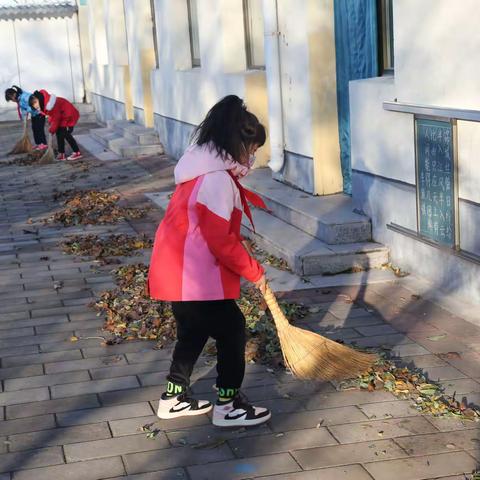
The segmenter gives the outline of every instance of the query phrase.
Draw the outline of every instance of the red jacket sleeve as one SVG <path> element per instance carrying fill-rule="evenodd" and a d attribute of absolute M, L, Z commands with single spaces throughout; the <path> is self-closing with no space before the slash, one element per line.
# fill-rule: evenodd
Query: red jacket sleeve
<path fill-rule="evenodd" d="M 234 184 L 225 172 L 216 172 L 205 176 L 197 198 L 196 206 L 200 231 L 212 253 L 222 265 L 242 277 L 252 282 L 259 280 L 264 272 L 263 268 L 247 251 L 243 245 L 241 236 L 232 230 L 232 216 L 234 212 Z"/>
<path fill-rule="evenodd" d="M 241 242 L 241 238 L 230 231 L 230 225 L 226 220 L 212 212 L 205 206 L 201 204 L 197 204 L 197 209 L 199 213 L 199 222 L 200 230 L 210 250 L 222 265 L 231 270 L 240 276 L 252 282 L 258 281 L 264 273 L 263 267 L 253 258 L 249 254 Z"/>
<path fill-rule="evenodd" d="M 52 134 L 56 133 L 57 129 L 58 130 L 60 118 L 58 114 L 59 113 L 52 110 L 48 115 L 48 119 L 50 127 L 49 128 L 49 132 Z"/>

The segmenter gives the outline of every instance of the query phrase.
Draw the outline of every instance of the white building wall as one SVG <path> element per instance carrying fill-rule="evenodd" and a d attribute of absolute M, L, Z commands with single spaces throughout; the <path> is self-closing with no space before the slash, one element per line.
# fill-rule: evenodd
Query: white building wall
<path fill-rule="evenodd" d="M 111 119 L 123 119 L 127 117 L 126 106 L 131 98 L 129 75 L 128 45 L 126 31 L 126 25 L 123 0 L 99 0 L 87 3 L 88 19 L 83 26 L 90 43 L 91 56 L 89 68 L 89 76 L 92 98 L 98 118 L 103 121 Z M 130 117 L 133 118 L 133 112 L 130 112 Z"/>
<path fill-rule="evenodd" d="M 245 91 L 246 61 L 245 56 L 243 23 L 240 21 L 224 22 L 220 15 L 220 0 L 200 0 L 198 13 L 201 61 L 201 67 L 192 68 L 190 49 L 188 15 L 186 1 L 170 2 L 166 0 L 157 0 L 155 4 L 160 63 L 158 69 L 152 73 L 153 89 L 156 93 L 154 100 L 154 110 L 157 114 L 189 124 L 198 124 L 211 106 L 223 96 L 229 94 L 237 94 L 243 98 Z M 242 0 L 231 0 L 231 9 L 242 5 Z M 224 59 L 230 59 L 224 63 Z"/>
<path fill-rule="evenodd" d="M 267 124 L 266 109 L 257 109 L 259 91 L 252 100 L 252 84 L 265 82 L 264 71 L 247 70 L 242 0 L 198 0 L 198 6 L 201 67 L 192 69 L 189 34 L 188 14 L 186 1 L 155 0 L 155 5 L 160 65 L 152 75 L 152 86 L 154 93 L 154 111 L 156 115 L 156 124 L 162 140 L 167 142 L 167 149 L 175 155 L 179 155 L 187 142 L 194 125 L 198 124 L 212 105 L 227 94 L 235 94 L 246 99 L 249 106 Z M 280 0 L 278 4 L 280 56 L 282 83 L 283 121 L 285 150 L 295 155 L 287 158 L 291 166 L 285 174 L 294 183 L 307 189 L 313 190 L 312 98 L 309 73 L 310 69 L 308 38 L 308 1 Z M 266 150 L 260 164 L 266 164 L 269 155 Z M 267 102 L 266 87 L 261 93 Z"/>
<path fill-rule="evenodd" d="M 282 80 L 283 114 L 285 145 L 285 150 L 309 157 L 313 157 L 312 126 L 312 104 L 310 92 L 309 61 L 307 18 L 308 9 L 306 3 L 295 0 L 281 0 L 278 11 L 279 27 L 281 33 L 280 42 Z"/>
<path fill-rule="evenodd" d="M 480 50 L 480 37 L 478 33 L 478 1 L 470 0 L 454 3 L 448 0 L 394 0 L 395 76 L 350 82 L 353 184 L 353 195 L 356 206 L 372 218 L 374 239 L 391 247 L 392 260 L 404 268 L 429 278 L 440 288 L 480 301 L 480 268 L 477 264 L 387 229 L 387 225 L 392 222 L 416 232 L 416 205 L 414 127 L 413 114 L 384 111 L 382 104 L 385 100 L 433 106 L 480 110 L 479 64 L 475 61 Z M 480 170 L 478 166 L 478 153 L 480 149 L 480 124 L 458 121 L 458 136 L 460 248 L 480 256 L 480 235 L 476 227 L 480 220 Z"/>
<path fill-rule="evenodd" d="M 28 20 L 0 21 L 0 77 L 2 89 L 7 88 L 13 84 L 18 84 L 27 91 L 32 91 L 43 88 L 67 99 L 74 102 L 82 102 L 85 93 L 76 15 L 70 18 Z M 16 119 L 16 108 L 13 104 L 5 102 L 4 96 L 0 95 L 0 119 Z"/>
<path fill-rule="evenodd" d="M 199 124 L 209 109 L 225 95 L 235 94 L 245 99 L 248 106 L 268 128 L 268 101 L 265 70 L 248 70 L 246 53 L 243 0 L 197 0 L 201 66 L 192 68 L 187 0 L 153 0 L 158 50 L 158 69 L 154 64 L 154 47 L 150 0 L 99 0 L 88 2 L 90 13 L 90 34 L 93 59 L 91 69 L 95 106 L 102 120 L 125 117 L 125 104 L 130 94 L 134 114 L 128 117 L 145 124 L 151 107 L 155 126 L 168 152 L 176 157 L 181 155 L 195 126 Z M 333 28 L 333 0 L 323 0 L 320 4 L 313 0 L 277 0 L 280 37 L 279 41 L 282 88 L 285 165 L 279 177 L 309 192 L 315 191 L 315 162 L 323 162 L 329 156 L 328 168 L 318 169 L 317 176 L 334 169 L 331 165 L 339 162 L 336 105 L 336 97 L 333 41 L 329 42 Z M 126 46 L 120 51 L 128 53 L 128 71 L 117 67 L 125 60 L 118 59 L 119 49 L 112 51 L 112 45 L 123 44 L 125 38 L 119 33 L 123 27 L 126 32 Z M 257 165 L 266 165 L 270 155 L 268 145 L 259 152 Z M 314 128 L 319 132 L 324 148 L 313 137 Z M 319 193 L 333 193 L 333 187 L 324 186 Z M 125 15 L 110 14 L 121 5 Z M 335 138 L 332 144 L 326 132 L 331 132 Z M 326 45 L 317 49 L 319 41 Z"/>
<path fill-rule="evenodd" d="M 199 0 L 198 6 L 201 67 L 192 68 L 187 3 L 182 1 L 156 0 L 155 5 L 159 52 L 159 68 L 152 73 L 152 87 L 154 94 L 154 109 L 156 125 L 160 132 L 161 139 L 167 143 L 168 150 L 176 156 L 180 155 L 188 142 L 194 125 L 199 124 L 212 105 L 225 95 L 232 94 L 245 98 L 248 78 L 259 74 L 254 71 L 247 72 L 245 51 L 242 0 L 229 0 L 227 9 L 223 8 L 226 0 Z"/>
<path fill-rule="evenodd" d="M 0 22 L 0 65 L 2 66 L 0 69 L 0 81 L 1 85 L 7 87 L 13 84 L 20 84 L 20 79 L 18 75 L 18 65 L 16 56 L 15 33 L 13 22 L 4 22 Z M 4 95 L 0 95 L 0 108 L 7 106 Z"/>

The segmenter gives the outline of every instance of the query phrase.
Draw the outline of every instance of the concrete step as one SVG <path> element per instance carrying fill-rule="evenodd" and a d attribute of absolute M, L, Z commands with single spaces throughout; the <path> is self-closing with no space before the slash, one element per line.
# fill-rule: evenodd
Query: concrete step
<path fill-rule="evenodd" d="M 98 121 L 95 111 L 90 113 L 80 114 L 79 124 L 93 123 L 97 123 Z"/>
<path fill-rule="evenodd" d="M 164 153 L 163 145 L 159 144 L 145 145 L 140 145 L 130 140 L 121 137 L 110 140 L 108 143 L 108 146 L 110 150 L 121 156 L 125 157 L 136 158 L 144 156 L 160 155 Z"/>
<path fill-rule="evenodd" d="M 389 253 L 387 248 L 379 244 L 368 242 L 337 245 L 329 245 L 285 222 L 261 210 L 253 209 L 252 212 L 257 233 L 253 232 L 248 220 L 244 215 L 242 227 L 242 234 L 256 242 L 259 247 L 280 258 L 284 259 L 295 273 L 301 276 L 306 276 L 330 274 L 345 272 L 358 268 L 367 270 L 380 267 L 389 261 Z M 168 207 L 170 192 L 156 192 L 145 195 L 164 210 Z"/>
<path fill-rule="evenodd" d="M 123 132 L 123 136 L 127 139 L 131 140 L 136 143 L 140 145 L 159 144 L 160 140 L 157 132 L 152 128 L 147 128 L 139 126 L 130 127 L 124 128 Z"/>
<path fill-rule="evenodd" d="M 94 107 L 92 104 L 86 103 L 74 103 L 75 106 L 80 113 L 82 115 L 91 113 L 95 113 Z"/>
<path fill-rule="evenodd" d="M 144 127 L 127 122 L 109 121 L 107 127 L 90 130 L 91 137 L 116 154 L 124 157 L 137 158 L 143 156 L 160 155 L 164 153 L 164 148 L 158 139 L 158 135 L 153 135 L 152 130 Z M 149 144 L 148 139 L 155 140 Z M 122 128 L 117 124 L 123 123 Z"/>
<path fill-rule="evenodd" d="M 137 127 L 141 126 L 137 124 L 132 120 L 107 120 L 107 127 L 117 131 L 119 134 L 123 136 L 123 134 L 126 128 L 133 127 Z"/>
<path fill-rule="evenodd" d="M 110 148 L 109 144 L 111 140 L 121 139 L 122 137 L 114 130 L 110 128 L 99 128 L 97 129 L 90 129 L 90 133 L 95 140 L 102 144 L 105 148 Z"/>
<path fill-rule="evenodd" d="M 389 261 L 389 252 L 385 246 L 372 242 L 359 242 L 344 244 L 330 245 L 322 241 L 270 214 L 261 210 L 253 209 L 252 213 L 256 229 L 255 234 L 245 216 L 242 223 L 242 234 L 246 237 L 252 239 L 261 248 L 274 255 L 287 261 L 291 269 L 299 275 L 304 276 L 322 274 L 335 274 L 360 268 L 366 270 L 380 267 Z"/>
<path fill-rule="evenodd" d="M 161 143 L 157 131 L 153 128 L 148 128 L 142 125 L 137 124 L 129 120 L 109 120 L 107 123 L 108 128 L 115 130 L 123 137 L 141 145 L 148 145 Z"/>
<path fill-rule="evenodd" d="M 367 217 L 354 213 L 351 197 L 341 194 L 325 196 L 313 196 L 272 179 L 271 172 L 267 167 L 255 170 L 242 181 L 245 186 L 263 197 L 275 216 L 330 245 L 371 241 L 371 222 Z"/>

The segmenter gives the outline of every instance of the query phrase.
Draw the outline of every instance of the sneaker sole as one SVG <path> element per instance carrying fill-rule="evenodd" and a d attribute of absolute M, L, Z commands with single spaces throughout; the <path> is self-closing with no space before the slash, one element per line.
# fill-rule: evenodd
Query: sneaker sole
<path fill-rule="evenodd" d="M 202 415 L 208 413 L 213 409 L 213 405 L 208 406 L 210 407 L 206 407 L 199 410 L 193 410 L 183 411 L 171 413 L 167 412 L 161 414 L 161 413 L 157 411 L 157 417 L 164 420 L 172 419 L 181 417 Z"/>
<path fill-rule="evenodd" d="M 235 420 L 213 419 L 212 421 L 213 425 L 220 427 L 246 427 L 259 425 L 266 422 L 271 419 L 271 412 L 266 415 L 257 419 L 248 420 L 242 419 Z"/>
<path fill-rule="evenodd" d="M 68 161 L 75 161 L 83 158 L 83 156 L 78 156 L 80 157 L 70 158 L 65 159 Z"/>

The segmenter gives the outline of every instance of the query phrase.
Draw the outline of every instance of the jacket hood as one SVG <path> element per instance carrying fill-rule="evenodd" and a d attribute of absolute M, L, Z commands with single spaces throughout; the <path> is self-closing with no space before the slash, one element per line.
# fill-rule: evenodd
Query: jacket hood
<path fill-rule="evenodd" d="M 53 109 L 55 105 L 57 97 L 53 94 L 49 94 L 46 90 L 40 90 L 40 92 L 44 97 L 44 107 L 45 111 L 49 111 Z"/>
<path fill-rule="evenodd" d="M 174 170 L 175 183 L 180 184 L 194 179 L 200 176 L 217 171 L 224 171 L 231 170 L 234 175 L 239 178 L 243 177 L 248 174 L 250 167 L 239 164 L 230 158 L 225 161 L 220 157 L 215 149 L 210 145 L 193 145 L 187 148 L 184 154 L 179 160 Z"/>

